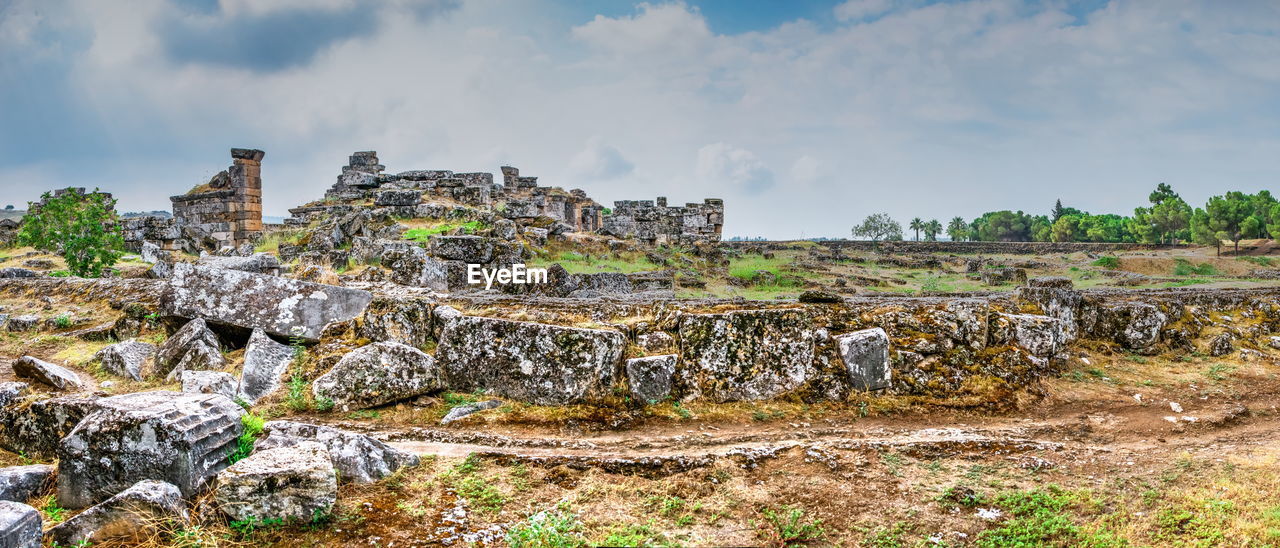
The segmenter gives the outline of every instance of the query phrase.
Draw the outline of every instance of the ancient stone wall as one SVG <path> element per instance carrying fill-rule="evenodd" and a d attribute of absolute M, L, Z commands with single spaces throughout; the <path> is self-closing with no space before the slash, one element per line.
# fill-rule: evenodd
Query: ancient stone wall
<path fill-rule="evenodd" d="M 539 187 L 537 181 L 537 177 L 520 176 L 518 168 L 502 165 L 503 183 L 498 191 L 499 214 L 505 218 L 516 220 L 546 217 L 570 226 L 576 232 L 592 232 L 601 228 L 603 207 L 587 196 L 584 190 L 578 189 L 566 191 L 558 187 Z"/>
<path fill-rule="evenodd" d="M 261 161 L 265 153 L 261 150 L 235 148 L 230 151 L 234 162 L 228 169 L 215 175 L 209 182 L 194 189 L 187 194 L 171 197 L 175 225 L 182 228 L 191 238 L 213 244 L 207 247 L 236 247 L 252 241 L 262 233 L 262 194 Z"/>
<path fill-rule="evenodd" d="M 619 237 L 632 237 L 651 244 L 670 242 L 688 243 L 702 241 L 720 241 L 724 217 L 724 205 L 721 199 L 707 199 L 702 203 L 687 203 L 684 207 L 668 206 L 666 197 L 658 197 L 656 201 L 636 200 L 616 201 L 612 212 L 604 217 L 603 229 L 605 233 Z"/>

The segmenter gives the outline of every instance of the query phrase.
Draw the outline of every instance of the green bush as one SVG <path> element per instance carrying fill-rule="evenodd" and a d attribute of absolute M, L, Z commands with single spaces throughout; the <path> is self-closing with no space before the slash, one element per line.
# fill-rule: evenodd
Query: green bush
<path fill-rule="evenodd" d="M 107 194 L 97 191 L 86 193 L 79 189 L 68 189 L 56 197 L 48 191 L 42 195 L 42 203 L 32 203 L 18 233 L 19 244 L 57 253 L 64 258 L 71 274 L 82 277 L 100 277 L 104 270 L 112 266 L 123 256 L 124 242 L 122 232 L 115 209 L 116 201 Z"/>
<path fill-rule="evenodd" d="M 232 464 L 247 457 L 252 453 L 257 438 L 262 434 L 265 424 L 265 420 L 261 417 L 252 413 L 247 413 L 240 418 L 245 430 L 237 440 L 237 447 L 230 456 L 229 459 Z"/>
<path fill-rule="evenodd" d="M 1113 256 L 1103 256 L 1092 262 L 1092 265 L 1110 269 L 1117 269 L 1120 265 L 1120 259 Z"/>
<path fill-rule="evenodd" d="M 1217 270 L 1212 264 L 1207 263 L 1197 264 L 1193 264 L 1185 259 L 1179 258 L 1175 260 L 1174 275 L 1183 276 L 1190 276 L 1194 275 L 1203 276 L 1210 276 L 1219 274 Z"/>

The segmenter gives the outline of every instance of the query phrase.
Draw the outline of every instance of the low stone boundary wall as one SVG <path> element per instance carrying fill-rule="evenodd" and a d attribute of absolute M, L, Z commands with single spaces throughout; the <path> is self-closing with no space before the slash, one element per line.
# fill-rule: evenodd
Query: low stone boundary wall
<path fill-rule="evenodd" d="M 948 242 L 908 241 L 882 242 L 846 240 L 834 240 L 818 241 L 800 240 L 789 241 L 723 242 L 724 246 L 743 251 L 767 251 L 785 249 L 797 244 L 808 245 L 815 244 L 832 250 L 893 253 L 995 254 L 1008 254 L 1031 255 L 1083 252 L 1106 253 L 1121 251 L 1166 249 L 1182 247 L 1162 244 L 1067 242 Z"/>

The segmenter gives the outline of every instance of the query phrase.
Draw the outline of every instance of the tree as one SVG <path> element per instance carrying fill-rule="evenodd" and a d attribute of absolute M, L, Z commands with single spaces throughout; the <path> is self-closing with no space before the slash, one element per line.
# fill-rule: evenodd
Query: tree
<path fill-rule="evenodd" d="M 964 241 L 968 235 L 968 225 L 962 217 L 955 217 L 947 224 L 947 234 L 952 241 Z"/>
<path fill-rule="evenodd" d="M 1051 241 L 1051 232 L 1052 224 L 1048 216 L 1041 215 L 1032 217 L 1030 228 L 1030 236 L 1033 241 L 1042 242 L 1046 242 Z"/>
<path fill-rule="evenodd" d="M 875 241 L 884 240 L 902 240 L 902 229 L 901 224 L 894 220 L 886 213 L 876 213 L 865 218 L 863 222 L 852 229 L 853 237 L 861 237 Z"/>
<path fill-rule="evenodd" d="M 9 204 L 5 206 L 5 210 L 7 211 L 11 211 L 15 209 L 15 206 L 11 204 Z"/>
<path fill-rule="evenodd" d="M 931 241 L 937 241 L 938 234 L 942 232 L 942 225 L 938 220 L 933 219 L 923 224 L 923 229 L 926 235 L 926 240 Z"/>
<path fill-rule="evenodd" d="M 1193 213 L 1190 220 L 1190 232 L 1191 240 L 1196 243 L 1202 245 L 1213 245 L 1220 255 L 1221 240 L 1212 226 L 1208 213 L 1204 209 L 1196 208 Z"/>
<path fill-rule="evenodd" d="M 1015 212 L 1004 210 L 986 213 L 981 217 L 975 220 L 971 227 L 972 231 L 971 238 L 980 241 L 1030 241 L 1032 218 L 1021 211 Z"/>
<path fill-rule="evenodd" d="M 84 277 L 97 277 L 123 255 L 124 241 L 115 209 L 116 200 L 97 190 L 87 194 L 81 189 L 70 188 L 56 195 L 45 192 L 40 202 L 30 204 L 18 236 L 19 244 L 59 253 L 65 260 L 72 275 Z"/>
<path fill-rule="evenodd" d="M 1054 207 L 1051 214 L 1052 222 L 1056 223 L 1062 216 L 1066 214 L 1064 208 L 1060 199 L 1057 199 Z"/>
<path fill-rule="evenodd" d="M 924 223 L 921 218 L 917 217 L 918 218 L 914 218 L 910 221 L 909 228 L 915 232 L 914 240 L 919 242 L 919 235 L 920 231 L 924 228 Z"/>
<path fill-rule="evenodd" d="M 1248 196 L 1238 191 L 1231 191 L 1222 196 L 1211 197 L 1205 208 L 1208 226 L 1219 240 L 1231 240 L 1237 253 L 1239 249 L 1239 242 L 1250 231 L 1256 231 L 1258 220 L 1252 217 L 1252 204 Z"/>

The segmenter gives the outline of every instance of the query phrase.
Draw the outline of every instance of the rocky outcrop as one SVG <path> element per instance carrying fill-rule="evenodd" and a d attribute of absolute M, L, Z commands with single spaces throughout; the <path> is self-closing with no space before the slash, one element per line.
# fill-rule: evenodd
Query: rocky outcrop
<path fill-rule="evenodd" d="M 105 370 L 115 375 L 139 381 L 150 374 L 146 367 L 151 356 L 156 353 L 157 349 L 155 345 L 132 340 L 110 345 L 104 348 L 95 354 L 95 359 L 99 360 Z"/>
<path fill-rule="evenodd" d="M 890 388 L 892 377 L 889 359 L 890 339 L 882 328 L 872 328 L 837 336 L 835 340 L 842 360 L 853 388 L 867 391 Z"/>
<path fill-rule="evenodd" d="M 183 393 L 208 394 L 218 394 L 232 399 L 236 397 L 237 382 L 234 376 L 228 373 L 217 371 L 182 371 L 179 375 Z"/>
<path fill-rule="evenodd" d="M 818 337 L 803 310 L 794 309 L 740 311 L 712 314 L 686 314 L 679 320 L 679 337 L 683 369 L 677 372 L 677 385 L 685 399 L 703 398 L 718 402 L 763 400 L 773 398 L 798 389 L 816 375 L 815 361 L 815 343 Z"/>
<path fill-rule="evenodd" d="M 41 383 L 56 389 L 66 391 L 83 389 L 83 382 L 75 372 L 58 365 L 30 356 L 24 356 L 13 362 L 12 366 L 14 374 L 19 378 L 26 379 Z"/>
<path fill-rule="evenodd" d="M 108 541 L 132 541 L 139 542 L 169 530 L 181 528 L 189 519 L 182 492 L 177 486 L 160 481 L 143 480 L 78 514 L 49 530 L 46 537 L 58 545 L 71 546 Z"/>
<path fill-rule="evenodd" d="M 23 503 L 8 501 L 0 501 L 0 546 L 7 548 L 39 548 L 41 544 L 43 523 L 40 512 L 34 508 Z"/>
<path fill-rule="evenodd" d="M 417 456 L 400 450 L 365 435 L 325 426 L 288 421 L 270 421 L 263 426 L 266 437 L 259 440 L 256 445 L 257 451 L 296 446 L 301 443 L 317 443 L 324 446 L 341 480 L 359 483 L 373 483 L 404 467 L 417 465 L 420 461 Z"/>
<path fill-rule="evenodd" d="M 162 300 L 166 315 L 184 318 L 203 318 L 209 321 L 248 329 L 261 328 L 269 334 L 281 337 L 295 337 L 310 341 L 318 340 L 325 327 L 331 323 L 351 320 L 362 314 L 372 298 L 371 294 L 363 290 L 306 282 L 259 274 L 179 263 L 174 268 Z"/>
<path fill-rule="evenodd" d="M 54 472 L 54 466 L 41 464 L 17 466 L 0 468 L 0 500 L 19 502 L 26 502 L 41 492 Z"/>
<path fill-rule="evenodd" d="M 220 474 L 213 495 L 219 509 L 233 520 L 261 519 L 278 519 L 287 522 L 307 522 L 329 513 L 337 497 L 337 484 L 334 467 L 325 446 L 312 442 L 304 442 L 290 446 L 256 451 L 248 457 L 235 463 Z"/>
<path fill-rule="evenodd" d="M 279 343 L 272 339 L 261 329 L 255 329 L 249 339 L 244 355 L 244 362 L 237 392 L 239 398 L 251 405 L 280 389 L 283 385 L 283 378 L 295 356 L 295 348 Z"/>
<path fill-rule="evenodd" d="M 155 354 L 154 360 L 157 372 L 168 375 L 170 379 L 176 379 L 180 372 L 190 370 L 195 371 L 219 369 L 225 365 L 225 359 L 222 355 L 218 338 L 207 326 L 204 320 L 198 318 L 188 322 L 159 346 Z"/>
<path fill-rule="evenodd" d="M 189 498 L 207 481 L 223 469 L 243 429 L 240 420 L 245 411 L 225 396 L 157 391 L 136 393 L 99 399 L 97 409 L 86 416 L 62 441 L 59 452 L 57 491 L 59 504 L 68 508 L 82 508 L 104 499 L 144 479 L 164 480 L 175 485 Z"/>
<path fill-rule="evenodd" d="M 678 356 L 674 354 L 642 357 L 627 360 L 625 366 L 626 377 L 631 396 L 640 403 L 649 404 L 665 400 L 672 395 L 673 382 Z"/>
<path fill-rule="evenodd" d="M 433 357 L 415 348 L 395 342 L 380 342 L 364 346 L 347 354 L 327 373 L 316 379 L 313 384 L 313 393 L 316 398 L 331 400 L 338 409 L 362 409 L 418 396 L 440 389 L 440 373 Z"/>
<path fill-rule="evenodd" d="M 8 385 L 22 385 L 16 394 L 12 392 L 12 386 L 6 387 L 4 401 L 0 403 L 0 447 L 16 453 L 21 453 L 36 459 L 55 459 L 61 439 L 72 431 L 82 418 L 95 408 L 98 398 L 92 395 L 76 394 L 44 399 L 41 395 L 25 395 L 25 383 L 4 383 Z"/>
<path fill-rule="evenodd" d="M 468 316 L 454 320 L 442 333 L 436 356 L 444 374 L 446 386 L 455 390 L 467 391 L 485 389 L 497 395 L 541 405 L 557 405 L 598 401 L 606 396 L 619 373 L 625 338 L 616 331 L 567 327 L 537 323 Z"/>

